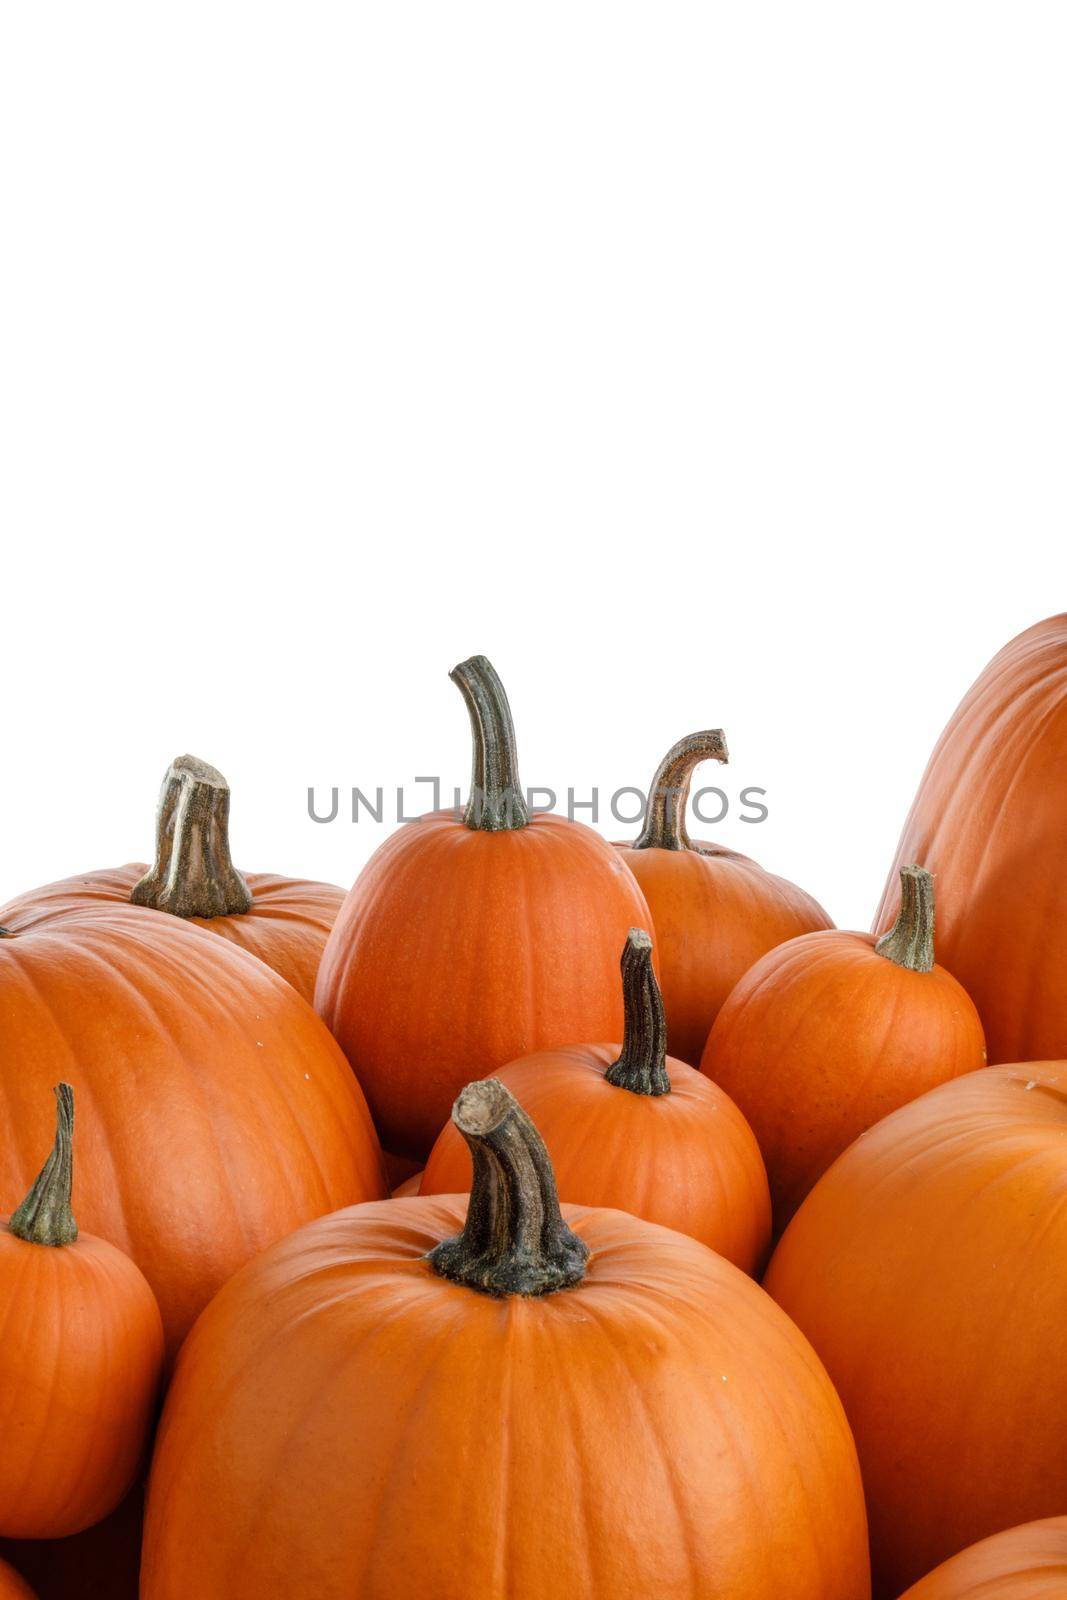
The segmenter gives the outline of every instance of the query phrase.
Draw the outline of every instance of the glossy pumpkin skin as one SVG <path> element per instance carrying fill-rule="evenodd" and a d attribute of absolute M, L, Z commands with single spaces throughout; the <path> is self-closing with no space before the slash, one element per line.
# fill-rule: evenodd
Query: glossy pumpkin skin
<path fill-rule="evenodd" d="M 1055 1517 L 1002 1532 L 957 1555 L 908 1590 L 901 1600 L 1062 1600 L 1067 1593 L 1067 1517 Z"/>
<path fill-rule="evenodd" d="M 346 893 L 341 887 L 309 880 L 294 879 L 267 873 L 248 873 L 243 875 L 252 895 L 253 906 L 248 913 L 181 919 L 213 933 L 258 957 L 296 989 L 310 1003 L 313 999 L 317 972 L 323 948 Z M 120 867 L 92 871 L 36 889 L 18 897 L 0 915 L 0 920 L 16 909 L 27 916 L 56 907 L 130 905 L 130 892 L 149 870 L 146 863 L 130 863 Z"/>
<path fill-rule="evenodd" d="M 0 1220 L 0 1305 L 4 1306 L 0 1367 L 0 1534 L 9 1538 L 55 1539 L 80 1532 L 112 1512 L 130 1487 L 148 1444 L 163 1360 L 163 1329 L 154 1295 L 139 1269 L 115 1247 L 82 1232 L 75 1242 L 58 1247 L 26 1242 L 8 1230 L 6 1217 Z"/>
<path fill-rule="evenodd" d="M 791 882 L 764 871 L 755 861 L 735 852 L 693 841 L 688 848 L 677 850 L 616 846 L 644 892 L 655 928 L 671 1055 L 698 1067 L 711 1025 L 737 981 L 768 950 L 803 933 L 833 927 L 828 916 L 813 898 Z"/>
<path fill-rule="evenodd" d="M 883 1117 L 942 1082 L 985 1066 L 983 1031 L 975 1007 L 958 982 L 939 965 L 928 971 L 910 971 L 875 951 L 871 935 L 832 930 L 794 939 L 767 954 L 741 979 L 722 1007 L 705 1047 L 700 1067 L 734 1100 L 756 1135 L 770 1179 L 776 1233 L 781 1231 L 820 1176 L 853 1141 Z"/>
<path fill-rule="evenodd" d="M 1067 615 L 1055 616 L 1022 633 L 995 657 L 961 702 L 931 756 L 898 846 L 897 863 L 919 859 L 936 874 L 939 900 L 939 959 L 964 985 L 982 1016 L 991 1062 L 1067 1057 L 1067 922 L 1062 907 L 1067 848 Z M 891 871 L 874 927 L 881 930 L 892 922 L 898 898 L 896 866 Z"/>
<path fill-rule="evenodd" d="M 586 1039 L 622 1037 L 622 1004 L 617 975 L 618 953 L 631 926 L 649 926 L 649 910 L 633 876 L 613 848 L 591 829 L 553 814 L 537 814 L 522 828 L 492 832 L 471 829 L 449 812 L 437 812 L 397 830 L 372 856 L 345 901 L 322 957 L 315 1006 L 342 1047 L 361 1082 L 386 1149 L 414 1158 L 425 1158 L 463 1084 L 525 1054 Z"/>
<path fill-rule="evenodd" d="M 1062 1503 L 1067 1445 L 1067 1369 L 1061 1358 L 1067 1306 L 1067 1062 L 992 1067 L 948 1083 L 885 1119 L 853 1145 L 822 1179 L 797 1213 L 773 1257 L 764 1284 L 808 1337 L 828 1368 L 854 1429 L 867 1493 L 877 1594 L 889 1600 L 952 1554 L 1000 1529 L 1057 1513 Z"/>
<path fill-rule="evenodd" d="M 7 907 L 0 918 L 10 935 L 0 942 L 0 1194 L 25 1193 L 51 1138 L 51 1086 L 64 1077 L 74 1086 L 79 1104 L 78 1223 L 133 1257 L 153 1288 L 162 1312 L 170 1358 L 210 1296 L 252 1255 L 312 1218 L 347 1202 L 385 1194 L 379 1148 L 361 1092 L 340 1051 L 307 1004 L 261 962 L 176 918 L 140 907 L 84 907 L 75 897 L 35 908 Z"/>
<path fill-rule="evenodd" d="M 764 1165 L 753 1133 L 731 1100 L 704 1076 L 682 1062 L 667 1058 L 671 1092 L 655 1096 L 636 1094 L 608 1083 L 604 1074 L 620 1054 L 620 1045 L 591 1045 L 538 1053 L 507 1065 L 496 1074 L 536 1124 L 551 1158 L 561 1199 L 583 1205 L 620 1209 L 694 1237 L 746 1272 L 756 1273 L 764 1262 L 770 1241 L 770 1201 Z M 468 1192 L 471 1184 L 471 1162 L 466 1143 L 451 1121 L 440 1134 L 429 1157 L 419 1191 L 423 1195 Z"/>
<path fill-rule="evenodd" d="M 425 1256 L 463 1223 L 465 1200 L 414 1198 L 358 1207 L 312 1224 L 264 1255 L 227 1285 L 197 1326 L 182 1356 L 164 1413 L 149 1491 L 141 1600 L 253 1600 L 283 1592 L 289 1600 L 510 1600 L 649 1600 L 685 1594 L 695 1600 L 782 1600 L 782 1573 L 788 1574 L 790 1600 L 864 1600 L 869 1592 L 863 1501 L 851 1439 L 834 1392 L 806 1343 L 751 1280 L 692 1240 L 617 1212 L 564 1207 L 565 1218 L 592 1251 L 582 1284 L 539 1298 L 495 1298 L 436 1276 Z"/>

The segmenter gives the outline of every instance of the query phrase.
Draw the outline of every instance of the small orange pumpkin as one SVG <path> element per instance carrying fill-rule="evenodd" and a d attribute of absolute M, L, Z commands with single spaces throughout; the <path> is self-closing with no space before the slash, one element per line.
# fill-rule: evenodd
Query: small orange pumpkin
<path fill-rule="evenodd" d="M 520 784 L 511 712 L 500 680 L 485 657 L 473 657 L 451 672 L 467 703 L 475 742 L 471 794 L 462 818 L 449 811 L 435 812 L 399 829 L 373 854 L 350 892 L 324 949 L 315 1005 L 347 1055 L 366 1093 L 383 1143 L 392 1153 L 424 1160 L 463 1082 L 527 1053 L 582 1039 L 618 1038 L 622 1028 L 622 1006 L 614 970 L 628 927 L 650 922 L 643 894 L 616 851 L 595 831 L 555 814 L 529 814 Z"/>
<path fill-rule="evenodd" d="M 27 892 L 13 901 L 8 909 L 26 913 L 87 905 L 140 905 L 166 912 L 206 929 L 256 955 L 311 1002 L 322 950 L 344 898 L 344 890 L 334 885 L 264 873 L 240 874 L 232 864 L 228 833 L 230 790 L 220 772 L 193 756 L 178 756 L 165 775 L 157 815 L 157 850 L 155 864 L 133 863 L 111 869 L 97 869 Z"/>
<path fill-rule="evenodd" d="M 1058 1517 L 1030 1523 L 993 1535 L 953 1557 L 908 1590 L 901 1600 L 1062 1600 L 1067 1594 L 1067 1517 Z"/>
<path fill-rule="evenodd" d="M 688 735 L 673 746 L 659 766 L 651 786 L 643 831 L 635 842 L 616 846 L 644 891 L 655 928 L 668 1033 L 670 1054 L 697 1067 L 712 1023 L 737 980 L 769 949 L 803 933 L 833 927 L 830 919 L 814 899 L 791 882 L 768 873 L 748 857 L 711 842 L 691 839 L 686 828 L 686 808 L 694 771 L 703 760 L 728 761 L 722 730 L 707 730 Z"/>
<path fill-rule="evenodd" d="M 0 1304 L 3 1308 L 0 1372 L 0 1534 L 10 1538 L 56 1538 L 78 1533 L 111 1513 L 129 1489 L 149 1440 L 163 1357 L 163 1329 L 157 1302 L 143 1275 L 125 1255 L 101 1239 L 79 1233 L 71 1210 L 73 1091 L 65 1082 L 57 1088 L 57 1125 L 54 1148 L 28 1195 L 9 1219 L 0 1219 Z"/>
<path fill-rule="evenodd" d="M 353 1600 L 621 1600 L 622 1596 L 684 1595 L 693 1600 L 783 1600 L 868 1600 L 869 1577 L 862 1489 L 850 1434 L 831 1384 L 804 1339 L 751 1279 L 692 1239 L 620 1212 L 559 1206 L 551 1165 L 532 1123 L 501 1083 L 489 1080 L 465 1088 L 452 1114 L 471 1145 L 475 1174 L 469 1206 L 457 1196 L 373 1202 L 312 1223 L 258 1258 L 223 1288 L 186 1343 L 165 1408 L 149 1485 L 141 1600 Z"/>
<path fill-rule="evenodd" d="M 697 1070 L 667 1056 L 663 1005 L 651 958 L 653 942 L 644 930 L 631 929 L 621 958 L 625 1032 L 622 1046 L 590 1044 L 537 1053 L 507 1065 L 497 1075 L 537 1126 L 550 1156 L 562 1198 L 578 1204 L 618 1208 L 693 1236 L 750 1274 L 761 1269 L 770 1243 L 770 1199 L 764 1165 L 753 1133 L 730 1099 Z M 468 1191 L 472 1174 L 469 1149 L 457 1126 L 450 1120 L 431 1151 L 418 1193 L 427 1194 Z"/>
<path fill-rule="evenodd" d="M 780 1232 L 817 1179 L 845 1148 L 882 1117 L 944 1081 L 985 1066 L 984 1036 L 976 1008 L 957 981 L 934 961 L 934 893 L 932 875 L 918 866 L 902 868 L 902 906 L 894 928 L 876 943 L 871 935 L 834 930 L 812 933 L 783 944 L 758 961 L 729 995 L 710 1033 L 700 1066 L 733 1098 L 753 1128 L 767 1165 L 773 1199 L 776 1231 Z"/>
<path fill-rule="evenodd" d="M 1004 1528 L 1062 1512 L 1067 1454 L 1067 1369 L 1061 1357 L 1067 1320 L 1067 1061 L 990 1067 L 946 1083 L 884 1119 L 850 1147 L 816 1185 L 793 1219 L 770 1263 L 764 1285 L 811 1340 L 836 1385 L 856 1436 L 867 1495 L 877 1595 L 888 1600 L 963 1547 Z"/>

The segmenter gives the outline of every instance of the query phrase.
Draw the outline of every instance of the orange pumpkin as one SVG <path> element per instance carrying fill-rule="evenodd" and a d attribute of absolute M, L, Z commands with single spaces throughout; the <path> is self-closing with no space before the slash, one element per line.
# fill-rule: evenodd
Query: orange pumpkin
<path fill-rule="evenodd" d="M 853 1445 L 836 1396 L 808 1345 L 753 1281 L 692 1239 L 619 1212 L 559 1206 L 548 1156 L 532 1124 L 503 1086 L 489 1079 L 462 1092 L 452 1115 L 471 1145 L 476 1175 L 467 1215 L 459 1197 L 418 1198 L 357 1207 L 308 1226 L 252 1263 L 217 1296 L 185 1346 L 162 1420 L 149 1489 L 141 1600 L 255 1600 L 282 1593 L 291 1600 L 570 1600 L 685 1594 L 693 1600 L 781 1600 L 785 1578 L 791 1600 L 867 1600 L 869 1584 L 863 1500 Z"/>
<path fill-rule="evenodd" d="M 856 1436 L 868 1501 L 877 1592 L 888 1600 L 952 1553 L 1002 1528 L 1057 1513 L 1063 1505 L 1067 1433 L 1067 1371 L 1061 1357 L 1067 1302 L 1067 1062 L 992 1067 L 945 1084 L 875 1125 L 838 1160 L 799 1209 L 770 1263 L 765 1285 L 811 1340 L 835 1382 Z"/>
<path fill-rule="evenodd" d="M 144 862 L 84 873 L 20 895 L 6 910 L 27 913 L 77 905 L 143 905 L 187 920 L 253 953 L 294 986 L 307 1001 L 312 1001 L 322 949 L 345 896 L 339 886 L 265 873 L 241 875 L 232 865 L 228 834 L 230 791 L 220 772 L 189 755 L 176 758 L 165 776 L 157 815 L 157 856 L 151 869 Z"/>
<path fill-rule="evenodd" d="M 9 1219 L 0 1219 L 0 1303 L 3 1307 L 3 1333 L 0 1344 L 0 1534 L 10 1538 L 57 1538 L 81 1532 L 113 1511 L 130 1487 L 149 1441 L 163 1358 L 163 1332 L 159 1309 L 148 1283 L 132 1261 L 103 1240 L 79 1233 L 71 1210 L 73 1090 L 65 1083 L 57 1087 L 57 1127 L 53 1150 L 26 1198 Z"/>
<path fill-rule="evenodd" d="M 730 1099 L 696 1070 L 666 1056 L 666 1030 L 662 1000 L 652 964 L 652 942 L 646 932 L 633 929 L 623 950 L 624 1039 L 622 1046 L 593 1044 L 537 1053 L 505 1066 L 498 1075 L 538 1128 L 548 1150 L 562 1198 L 579 1204 L 618 1208 L 693 1236 L 751 1274 L 762 1268 L 770 1240 L 770 1200 L 764 1165 L 753 1133 Z M 468 1145 L 451 1120 L 432 1149 L 418 1193 L 427 1194 L 469 1191 L 472 1172 Z"/>
<path fill-rule="evenodd" d="M 138 1600 L 141 1543 L 143 1528 L 144 1484 L 140 1477 L 119 1507 L 109 1517 L 80 1534 L 57 1540 L 0 1541 L 0 1553 L 31 1585 L 39 1600 Z M 0 1587 L 0 1600 L 4 1600 L 4 1591 Z"/>
<path fill-rule="evenodd" d="M 37 1600 L 32 1591 L 15 1570 L 0 1559 L 0 1600 Z"/>
<path fill-rule="evenodd" d="M 708 1039 L 701 1066 L 736 1102 L 754 1130 L 768 1167 L 778 1233 L 831 1162 L 856 1138 L 884 1116 L 942 1082 L 985 1065 L 984 1036 L 975 1007 L 958 982 L 934 961 L 934 892 L 931 874 L 918 866 L 902 868 L 903 902 L 895 927 L 877 943 L 870 935 L 833 930 L 808 934 L 770 951 L 743 977 L 724 1004 Z"/>
<path fill-rule="evenodd" d="M 79 1215 L 84 1226 L 131 1256 L 147 1277 L 161 1306 L 170 1356 L 213 1292 L 250 1256 L 303 1223 L 343 1203 L 385 1194 L 379 1148 L 359 1086 L 328 1031 L 294 989 L 251 955 L 171 916 L 134 906 L 86 906 L 56 897 L 46 906 L 7 909 L 0 917 L 7 930 L 0 947 L 0 1193 L 20 1193 L 32 1179 L 43 1143 L 51 1136 L 44 1096 L 60 1077 L 74 1084 L 81 1104 L 79 1147 Z"/>
<path fill-rule="evenodd" d="M 670 1051 L 676 1057 L 697 1067 L 712 1023 L 735 983 L 763 954 L 784 941 L 813 930 L 833 927 L 829 918 L 813 898 L 793 884 L 765 871 L 749 858 L 725 847 L 690 838 L 686 826 L 686 809 L 694 770 L 703 760 L 728 760 L 721 729 L 690 734 L 673 746 L 657 770 L 651 787 L 643 831 L 637 840 L 617 846 L 648 900 L 656 934 Z"/>
<path fill-rule="evenodd" d="M 648 908 L 634 879 L 612 847 L 591 829 L 553 814 L 529 815 L 520 785 L 510 709 L 498 677 L 484 656 L 458 665 L 451 675 L 467 701 L 474 737 L 472 793 L 462 818 L 443 810 L 397 830 L 373 855 L 348 896 L 324 952 L 315 1003 L 359 1075 L 387 1150 L 424 1159 L 464 1081 L 522 1055 L 584 1039 L 612 1039 L 622 1035 L 622 1007 L 614 972 L 619 950 L 631 925 L 648 925 Z"/>
<path fill-rule="evenodd" d="M 1062 1600 L 1067 1594 L 1067 1517 L 1058 1517 L 1030 1523 L 995 1535 L 951 1558 L 908 1591 L 900 1600 Z"/>
<path fill-rule="evenodd" d="M 991 1062 L 1067 1057 L 1067 920 L 1061 911 L 1067 860 L 1067 617 L 1060 614 L 1028 630 L 1000 651 L 962 701 L 933 752 L 899 843 L 897 863 L 920 859 L 935 873 L 939 887 L 939 958 L 967 989 L 982 1016 Z M 889 926 L 897 910 L 897 866 L 893 866 L 875 924 L 876 930 Z"/>

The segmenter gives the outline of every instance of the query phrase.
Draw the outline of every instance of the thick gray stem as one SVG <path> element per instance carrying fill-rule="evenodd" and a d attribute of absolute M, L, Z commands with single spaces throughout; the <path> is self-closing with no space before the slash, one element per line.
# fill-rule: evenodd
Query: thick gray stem
<path fill-rule="evenodd" d="M 484 831 L 500 831 L 525 827 L 530 819 L 519 776 L 515 732 L 509 704 L 501 681 L 486 656 L 474 656 L 456 666 L 449 675 L 463 695 L 469 712 L 473 739 L 472 787 L 462 821 L 469 829 Z"/>
<path fill-rule="evenodd" d="M 465 1226 L 459 1234 L 437 1245 L 428 1260 L 440 1276 L 492 1295 L 540 1296 L 574 1285 L 582 1280 L 589 1249 L 567 1226 L 562 1218 L 553 1170 L 545 1146 L 531 1120 L 500 1080 L 490 1078 L 467 1085 L 453 1105 L 452 1120 L 471 1149 L 473 1180 Z"/>
<path fill-rule="evenodd" d="M 62 1082 L 55 1090 L 57 1106 L 57 1126 L 53 1149 L 27 1196 L 11 1217 L 8 1226 L 11 1233 L 28 1242 L 54 1247 L 72 1244 L 78 1238 L 78 1230 L 71 1208 L 74 1099 L 72 1086 Z"/>
<path fill-rule="evenodd" d="M 244 914 L 252 908 L 252 892 L 231 861 L 228 833 L 230 791 L 223 776 L 213 767 L 187 754 L 174 760 L 164 779 L 157 815 L 156 859 L 151 869 L 133 888 L 130 901 L 185 918 Z"/>
<path fill-rule="evenodd" d="M 918 972 L 929 972 L 935 964 L 934 932 L 935 926 L 934 886 L 932 874 L 919 865 L 906 865 L 900 869 L 901 903 L 899 914 L 893 926 L 876 944 L 877 952 L 901 967 Z"/>
<path fill-rule="evenodd" d="M 650 790 L 643 829 L 632 848 L 639 849 L 656 848 L 670 850 L 693 849 L 686 827 L 686 810 L 693 774 L 697 766 L 705 760 L 715 760 L 725 764 L 729 758 L 722 729 L 698 731 L 684 737 L 673 746 L 658 767 Z"/>
<path fill-rule="evenodd" d="M 606 1073 L 607 1082 L 637 1094 L 655 1096 L 669 1093 L 671 1087 L 666 1065 L 667 1030 L 661 993 L 652 962 L 652 939 L 643 929 L 630 929 L 621 959 L 625 1019 L 623 1048 L 619 1057 Z"/>

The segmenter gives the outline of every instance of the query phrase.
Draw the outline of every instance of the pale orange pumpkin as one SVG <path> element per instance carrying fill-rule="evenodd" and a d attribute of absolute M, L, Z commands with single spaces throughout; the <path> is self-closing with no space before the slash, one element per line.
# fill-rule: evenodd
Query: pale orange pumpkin
<path fill-rule="evenodd" d="M 10 1538 L 58 1538 L 77 1533 L 106 1517 L 124 1498 L 147 1451 L 163 1362 L 163 1329 L 157 1301 L 143 1275 L 125 1255 L 101 1239 L 79 1232 L 71 1209 L 73 1090 L 63 1083 L 57 1089 L 57 1128 L 53 1150 L 32 1188 L 10 1218 L 0 1218 L 0 1306 L 3 1310 L 0 1343 L 0 1534 Z"/>
<path fill-rule="evenodd" d="M 208 1308 L 185 1347 L 165 1406 L 149 1487 L 141 1600 L 397 1600 L 614 1600 L 679 1595 L 702 1600 L 868 1600 L 869 1581 L 863 1496 L 852 1442 L 837 1398 L 809 1345 L 752 1280 L 692 1239 L 617 1211 L 559 1206 L 550 1161 L 531 1121 L 497 1081 L 466 1088 L 453 1111 L 476 1163 L 472 1196 L 391 1200 L 343 1211 L 299 1231 L 238 1274 Z"/>
<path fill-rule="evenodd" d="M 693 1236 L 745 1271 L 755 1274 L 763 1265 L 770 1242 L 771 1210 L 766 1173 L 754 1134 L 729 1097 L 694 1068 L 667 1056 L 664 1009 L 652 961 L 652 942 L 646 931 L 631 929 L 622 954 L 623 1044 L 590 1044 L 536 1053 L 504 1066 L 497 1075 L 537 1126 L 550 1156 L 562 1199 L 579 1204 L 619 1208 Z M 417 1192 L 427 1194 L 469 1191 L 472 1173 L 469 1146 L 451 1119 L 434 1143 Z"/>
<path fill-rule="evenodd" d="M 157 813 L 157 855 L 151 868 L 141 861 L 109 869 L 96 869 L 23 893 L 0 916 L 84 905 L 141 905 L 189 921 L 255 954 L 311 1002 L 322 950 L 345 895 L 339 886 L 269 873 L 242 874 L 232 865 L 228 832 L 230 790 L 220 772 L 188 754 L 175 759 L 165 775 Z"/>
<path fill-rule="evenodd" d="M 994 1535 L 953 1557 L 907 1591 L 901 1600 L 1063 1600 L 1067 1593 L 1067 1516 L 1029 1523 Z"/>
<path fill-rule="evenodd" d="M 635 841 L 616 845 L 647 898 L 656 934 L 670 1053 L 697 1067 L 710 1029 L 731 988 L 762 955 L 782 942 L 808 932 L 833 927 L 829 917 L 812 897 L 789 881 L 767 872 L 750 858 L 713 842 L 691 838 L 686 828 L 686 809 L 695 768 L 704 760 L 728 760 L 723 731 L 715 729 L 690 734 L 671 747 L 652 780 L 643 830 Z"/>

